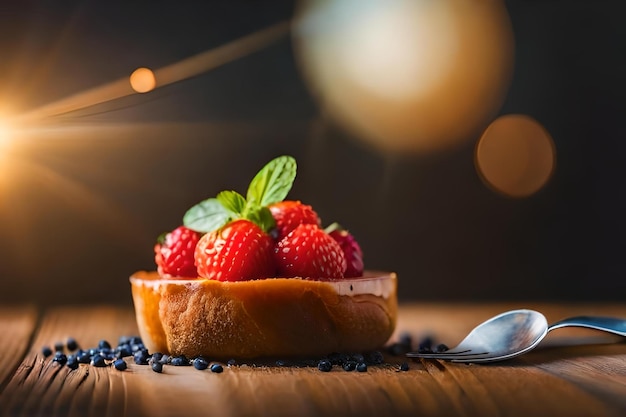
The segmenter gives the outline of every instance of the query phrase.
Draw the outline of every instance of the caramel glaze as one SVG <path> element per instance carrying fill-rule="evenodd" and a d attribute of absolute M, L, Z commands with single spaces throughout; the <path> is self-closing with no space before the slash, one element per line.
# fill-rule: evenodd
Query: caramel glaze
<path fill-rule="evenodd" d="M 138 326 L 142 339 L 151 352 L 159 352 L 190 357 L 203 356 L 213 359 L 317 356 L 337 352 L 363 352 L 379 348 L 386 343 L 394 330 L 397 318 L 397 279 L 394 273 L 367 273 L 365 278 L 342 279 L 342 291 L 331 281 L 306 280 L 295 278 L 274 278 L 237 282 L 222 282 L 203 279 L 175 280 L 163 279 L 155 272 L 139 271 L 130 278 Z M 384 290 L 369 291 L 373 287 Z"/>

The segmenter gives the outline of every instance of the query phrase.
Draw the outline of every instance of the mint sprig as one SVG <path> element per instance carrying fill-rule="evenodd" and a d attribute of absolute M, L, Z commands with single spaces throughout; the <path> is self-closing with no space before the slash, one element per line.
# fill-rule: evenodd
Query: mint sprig
<path fill-rule="evenodd" d="M 281 156 L 274 159 L 267 164 L 255 175 L 250 184 L 245 198 L 240 194 L 234 191 L 222 191 L 214 198 L 210 198 L 199 203 L 188 210 L 183 217 L 183 224 L 190 229 L 203 233 L 207 233 L 218 229 L 233 220 L 242 218 L 250 220 L 267 232 L 276 226 L 268 206 L 274 203 L 284 200 L 291 189 L 296 175 L 297 165 L 295 159 L 290 156 Z"/>

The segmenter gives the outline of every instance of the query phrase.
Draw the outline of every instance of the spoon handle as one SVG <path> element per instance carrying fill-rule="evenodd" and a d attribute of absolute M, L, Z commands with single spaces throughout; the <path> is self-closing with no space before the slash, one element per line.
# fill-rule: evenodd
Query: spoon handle
<path fill-rule="evenodd" d="M 611 333 L 622 336 L 626 336 L 626 320 L 612 317 L 588 316 L 578 316 L 576 317 L 566 318 L 549 326 L 548 331 L 564 327 L 582 327 L 594 329 Z"/>

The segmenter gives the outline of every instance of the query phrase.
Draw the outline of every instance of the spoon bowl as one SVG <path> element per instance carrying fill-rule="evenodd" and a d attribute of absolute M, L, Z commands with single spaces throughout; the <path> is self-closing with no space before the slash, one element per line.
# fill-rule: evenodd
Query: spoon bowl
<path fill-rule="evenodd" d="M 584 327 L 607 332 L 626 337 L 626 320 L 616 318 L 583 316 L 568 318 L 560 321 L 549 326 L 545 316 L 537 311 L 525 309 L 504 312 L 478 325 L 455 347 L 447 351 L 438 353 L 427 353 L 413 352 L 407 353 L 407 357 L 420 358 L 443 359 L 458 362 L 491 362 L 509 359 L 525 353 L 536 347 L 551 330 L 564 327 Z"/>

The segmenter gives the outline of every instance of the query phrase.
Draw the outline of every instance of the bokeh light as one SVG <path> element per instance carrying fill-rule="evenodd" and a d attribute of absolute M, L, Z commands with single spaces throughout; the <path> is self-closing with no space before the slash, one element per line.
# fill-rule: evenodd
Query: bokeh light
<path fill-rule="evenodd" d="M 152 91 L 156 85 L 156 79 L 153 71 L 148 68 L 141 67 L 135 70 L 130 76 L 130 82 L 131 86 L 136 92 L 140 93 L 144 93 Z"/>
<path fill-rule="evenodd" d="M 439 149 L 459 144 L 482 131 L 499 109 L 510 81 L 513 57 L 513 37 L 507 12 L 501 0 L 481 2 L 466 0 L 372 0 L 365 2 L 357 0 L 302 0 L 297 9 L 293 32 L 296 55 L 308 85 L 324 110 L 339 123 L 358 137 L 381 149 L 389 151 L 419 151 Z"/>
<path fill-rule="evenodd" d="M 476 167 L 480 175 L 487 185 L 500 193 L 513 197 L 526 197 L 536 192 L 546 184 L 554 171 L 556 159 L 555 145 L 550 135 L 542 125 L 531 117 L 523 115 L 507 115 L 497 118 L 486 130 L 476 145 L 475 159 Z"/>

